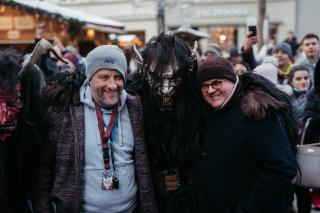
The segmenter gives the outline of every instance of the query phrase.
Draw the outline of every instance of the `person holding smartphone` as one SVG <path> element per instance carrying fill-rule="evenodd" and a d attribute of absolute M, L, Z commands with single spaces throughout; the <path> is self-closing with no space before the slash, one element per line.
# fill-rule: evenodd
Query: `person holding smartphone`
<path fill-rule="evenodd" d="M 252 26 L 248 26 L 248 30 L 249 32 L 242 48 L 241 49 L 243 61 L 249 66 L 252 71 L 257 65 L 257 61 L 255 59 L 253 51 L 253 45 L 257 43 L 258 41 L 256 26 L 250 25 Z"/>

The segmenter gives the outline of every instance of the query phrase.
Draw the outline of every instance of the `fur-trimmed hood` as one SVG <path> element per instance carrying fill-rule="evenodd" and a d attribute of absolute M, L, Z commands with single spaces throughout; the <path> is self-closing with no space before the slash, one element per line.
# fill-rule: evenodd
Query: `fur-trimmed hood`
<path fill-rule="evenodd" d="M 276 86 L 262 77 L 258 75 L 251 73 L 245 73 L 240 76 L 240 92 L 241 108 L 244 114 L 249 118 L 260 120 L 265 118 L 269 114 L 276 114 L 282 126 L 287 133 L 293 148 L 297 143 L 298 133 L 297 128 L 297 124 L 294 118 L 293 113 L 293 108 L 289 96 L 283 92 L 276 88 Z"/>
<path fill-rule="evenodd" d="M 240 80 L 241 84 L 240 83 L 241 103 L 241 108 L 243 112 L 246 116 L 250 118 L 254 118 L 258 120 L 265 118 L 268 114 L 273 112 L 276 113 L 282 111 L 288 111 L 292 110 L 291 107 L 289 96 L 281 91 L 275 86 L 271 83 L 258 75 L 250 73 L 247 73 L 240 76 Z"/>
<path fill-rule="evenodd" d="M 241 102 L 241 108 L 243 112 L 247 117 L 254 118 L 258 120 L 265 118 L 269 111 L 276 111 L 282 108 L 288 107 L 287 103 L 278 100 L 270 94 L 260 88 L 257 88 L 253 89 L 253 88 L 247 91 L 246 91 Z"/>

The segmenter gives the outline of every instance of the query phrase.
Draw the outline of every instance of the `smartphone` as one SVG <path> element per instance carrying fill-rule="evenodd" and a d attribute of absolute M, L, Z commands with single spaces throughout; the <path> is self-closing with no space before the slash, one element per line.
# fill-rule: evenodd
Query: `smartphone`
<path fill-rule="evenodd" d="M 248 28 L 249 34 L 251 31 L 251 35 L 249 36 L 257 36 L 257 29 L 255 25 L 252 25 L 248 26 Z"/>

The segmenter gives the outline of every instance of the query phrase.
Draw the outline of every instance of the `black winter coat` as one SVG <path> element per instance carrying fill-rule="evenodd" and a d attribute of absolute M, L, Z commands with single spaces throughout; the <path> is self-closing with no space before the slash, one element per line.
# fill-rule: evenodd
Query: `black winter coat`
<path fill-rule="evenodd" d="M 296 176 L 296 168 L 294 155 L 290 146 L 290 142 L 284 129 L 275 115 L 268 115 L 265 119 L 259 120 L 247 118 L 243 113 L 239 103 L 235 103 L 222 111 L 209 112 L 206 122 L 208 128 L 208 132 L 206 136 L 205 142 L 199 162 L 199 188 L 201 195 L 201 213 L 211 212 L 220 213 L 226 212 L 249 213 L 281 213 L 286 212 L 290 203 L 290 188 L 291 180 Z"/>
<path fill-rule="evenodd" d="M 283 213 L 288 211 L 292 193 L 290 189 L 292 179 L 295 177 L 297 169 L 294 153 L 297 137 L 297 130 L 289 97 L 264 78 L 253 74 L 248 73 L 241 75 L 238 87 L 230 102 L 222 109 L 214 111 L 210 106 L 206 118 L 207 132 L 198 165 L 199 193 L 201 207 L 200 212 L 205 213 L 209 212 L 220 213 Z"/>
<path fill-rule="evenodd" d="M 319 60 L 316 65 L 315 69 L 314 78 L 314 87 L 313 89 L 308 95 L 307 103 L 305 108 L 304 115 L 304 121 L 308 120 L 306 119 L 311 119 L 310 122 L 306 135 L 304 143 L 315 143 L 319 142 L 320 124 L 320 60 Z"/>

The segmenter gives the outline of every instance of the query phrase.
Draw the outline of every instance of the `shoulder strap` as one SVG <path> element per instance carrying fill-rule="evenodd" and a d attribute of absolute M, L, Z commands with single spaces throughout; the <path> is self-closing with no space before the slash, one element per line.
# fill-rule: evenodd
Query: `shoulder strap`
<path fill-rule="evenodd" d="M 312 118 L 308 118 L 306 121 L 305 126 L 304 126 L 300 141 L 299 145 L 303 145 L 304 143 L 306 132 L 307 129 L 309 125 Z"/>

